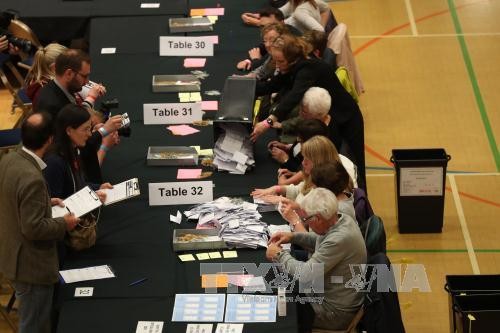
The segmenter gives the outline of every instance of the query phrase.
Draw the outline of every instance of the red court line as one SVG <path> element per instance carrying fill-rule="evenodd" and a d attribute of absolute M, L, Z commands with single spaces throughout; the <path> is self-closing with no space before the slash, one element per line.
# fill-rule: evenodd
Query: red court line
<path fill-rule="evenodd" d="M 385 36 L 391 35 L 405 28 L 411 26 L 409 22 L 393 28 L 384 32 L 379 36 L 370 40 L 359 47 L 353 52 L 355 56 L 362 52 L 369 47 L 383 39 L 384 35 Z M 463 192 L 459 191 L 459 195 L 482 203 L 492 205 L 500 208 L 500 203 L 495 202 L 473 195 Z M 393 163 L 382 155 L 367 145 L 365 143 L 365 150 L 376 158 L 389 166 L 393 167 Z M 416 19 L 415 22 L 419 22 L 445 14 L 449 13 L 449 9 L 445 9 Z M 488 2 L 486 1 L 478 1 L 476 2 L 468 3 L 456 6 L 454 7 L 457 9 L 465 8 L 464 7 L 481 3 Z M 452 190 L 448 187 L 446 187 L 447 192 Z"/>

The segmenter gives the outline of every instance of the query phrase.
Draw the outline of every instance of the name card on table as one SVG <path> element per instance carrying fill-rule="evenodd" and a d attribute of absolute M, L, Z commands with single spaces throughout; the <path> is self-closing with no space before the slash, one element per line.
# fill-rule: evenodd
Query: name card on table
<path fill-rule="evenodd" d="M 202 120 L 203 111 L 202 113 L 201 103 L 164 103 L 163 104 L 153 103 L 143 104 L 144 125 L 157 124 L 184 124 Z"/>
<path fill-rule="evenodd" d="M 190 36 L 160 36 L 160 56 L 213 56 L 214 51 L 213 42 L 213 38 L 205 36 L 200 37 Z"/>
<path fill-rule="evenodd" d="M 195 181 L 193 182 L 177 182 L 155 183 L 149 183 L 149 202 L 150 206 L 168 205 L 191 204 L 205 203 L 213 200 L 213 181 Z"/>
<path fill-rule="evenodd" d="M 160 3 L 141 3 L 140 8 L 151 8 L 149 9 L 154 8 L 152 9 L 156 8 L 160 8 Z"/>

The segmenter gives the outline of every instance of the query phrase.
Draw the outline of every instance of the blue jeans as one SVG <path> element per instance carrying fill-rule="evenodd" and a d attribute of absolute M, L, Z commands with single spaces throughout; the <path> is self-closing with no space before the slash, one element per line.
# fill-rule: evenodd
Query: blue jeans
<path fill-rule="evenodd" d="M 54 285 L 41 285 L 25 283 L 24 282 L 12 281 L 15 290 L 16 298 L 19 302 L 18 314 L 19 316 L 19 333 L 50 333 L 51 329 L 50 320 L 51 316 L 52 302 L 54 289 Z"/>

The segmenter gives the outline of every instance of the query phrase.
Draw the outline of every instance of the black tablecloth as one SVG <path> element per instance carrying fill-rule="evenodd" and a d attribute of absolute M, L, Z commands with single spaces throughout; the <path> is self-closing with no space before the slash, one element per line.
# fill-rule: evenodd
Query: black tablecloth
<path fill-rule="evenodd" d="M 91 58 L 91 80 L 107 85 L 106 99 L 119 98 L 119 108 L 115 113 L 128 113 L 131 120 L 132 136 L 110 151 L 103 166 L 103 173 L 106 181 L 117 183 L 133 177 L 139 177 L 141 196 L 102 208 L 98 228 L 98 237 L 96 247 L 76 253 L 68 253 L 63 262 L 63 269 L 68 269 L 107 264 L 113 268 L 117 278 L 59 285 L 55 307 L 60 313 L 57 332 L 134 332 L 138 320 L 165 321 L 164 332 L 185 332 L 187 323 L 170 323 L 176 293 L 202 293 L 199 261 L 181 262 L 172 248 L 173 230 L 177 228 L 195 228 L 195 223 L 184 220 L 180 225 L 169 222 L 169 214 L 186 210 L 190 206 L 149 206 L 148 183 L 176 181 L 177 167 L 153 167 L 146 164 L 147 146 L 178 146 L 199 145 L 203 148 L 214 147 L 213 126 L 197 127 L 201 132 L 187 136 L 173 136 L 164 125 L 143 125 L 143 103 L 179 102 L 177 93 L 152 93 L 152 76 L 156 74 L 188 74 L 191 70 L 183 67 L 183 57 L 159 57 L 159 35 L 168 35 L 168 15 L 161 16 L 107 17 L 92 19 L 90 32 Z M 219 35 L 219 41 L 213 57 L 207 57 L 207 65 L 202 70 L 210 75 L 202 81 L 201 92 L 204 100 L 219 100 L 217 96 L 209 96 L 203 93 L 208 90 L 222 91 L 226 77 L 234 74 L 237 60 L 245 58 L 247 50 L 259 41 L 258 29 L 243 26 L 238 15 L 247 6 L 252 9 L 260 8 L 260 1 L 191 1 L 191 8 L 216 7 L 217 3 L 226 8 L 226 14 L 217 21 L 214 32 L 190 35 Z M 256 168 L 245 175 L 232 175 L 216 172 L 208 179 L 214 182 L 214 198 L 225 196 L 249 197 L 250 191 L 257 187 L 271 186 L 275 181 L 277 165 L 270 159 L 265 144 L 276 134 L 270 132 L 255 145 Z M 244 332 L 280 332 L 297 331 L 295 305 L 288 304 L 288 317 L 278 319 L 276 323 L 256 324 L 245 324 Z M 238 249 L 238 258 L 211 260 L 206 263 L 268 263 L 264 249 Z M 94 287 L 93 297 L 83 299 L 74 297 L 75 287 Z M 264 213 L 263 220 L 269 223 L 284 223 L 277 213 Z M 117 47 L 117 54 L 101 55 L 102 47 Z M 148 278 L 143 283 L 133 286 L 128 284 L 143 278 Z M 214 111 L 208 111 L 208 118 L 214 118 Z"/>

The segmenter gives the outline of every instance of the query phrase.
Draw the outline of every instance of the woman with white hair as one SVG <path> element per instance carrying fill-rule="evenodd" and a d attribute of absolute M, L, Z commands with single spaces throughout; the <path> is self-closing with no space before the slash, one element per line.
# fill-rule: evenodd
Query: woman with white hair
<path fill-rule="evenodd" d="M 299 122 L 302 120 L 316 119 L 321 121 L 328 126 L 330 140 L 334 143 L 332 135 L 334 131 L 332 118 L 330 114 L 330 110 L 332 99 L 330 95 L 326 89 L 319 87 L 310 87 L 305 93 L 301 102 L 299 114 Z M 357 180 L 358 175 L 356 166 L 350 159 L 339 153 L 340 160 L 352 178 L 355 189 L 358 187 Z M 278 153 L 274 152 L 273 157 L 274 155 L 278 156 Z M 282 172 L 283 175 L 288 175 L 288 173 Z M 336 147 L 338 151 L 341 147 Z"/>

